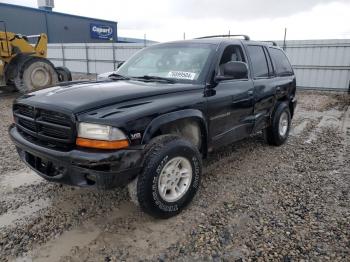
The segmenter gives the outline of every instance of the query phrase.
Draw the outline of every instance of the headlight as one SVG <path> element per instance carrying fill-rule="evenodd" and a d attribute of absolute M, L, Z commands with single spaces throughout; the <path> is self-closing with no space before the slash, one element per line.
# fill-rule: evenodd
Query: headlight
<path fill-rule="evenodd" d="M 129 146 L 128 140 L 126 136 L 120 129 L 113 127 L 105 125 L 94 124 L 90 123 L 79 123 L 78 128 L 78 137 L 76 143 L 77 145 L 85 147 L 97 148 L 104 149 L 117 149 L 124 148 Z"/>

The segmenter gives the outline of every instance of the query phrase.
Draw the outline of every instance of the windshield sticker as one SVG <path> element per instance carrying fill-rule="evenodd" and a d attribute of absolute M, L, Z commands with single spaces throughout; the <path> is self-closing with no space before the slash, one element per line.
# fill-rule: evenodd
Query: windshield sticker
<path fill-rule="evenodd" d="M 196 75 L 196 73 L 180 71 L 171 71 L 168 73 L 168 77 L 173 78 L 181 79 L 194 80 Z"/>

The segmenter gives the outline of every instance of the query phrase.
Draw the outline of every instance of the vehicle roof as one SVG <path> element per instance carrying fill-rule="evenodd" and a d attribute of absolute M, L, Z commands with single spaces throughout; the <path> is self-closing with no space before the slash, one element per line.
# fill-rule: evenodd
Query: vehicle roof
<path fill-rule="evenodd" d="M 220 37 L 216 37 L 214 38 L 194 39 L 186 40 L 182 40 L 167 42 L 168 43 L 197 43 L 210 44 L 214 44 L 218 45 L 222 43 L 237 44 L 254 44 L 268 46 L 272 47 L 281 48 L 278 46 L 274 46 L 273 47 L 272 42 L 256 41 L 250 40 L 246 40 L 234 38 Z"/>

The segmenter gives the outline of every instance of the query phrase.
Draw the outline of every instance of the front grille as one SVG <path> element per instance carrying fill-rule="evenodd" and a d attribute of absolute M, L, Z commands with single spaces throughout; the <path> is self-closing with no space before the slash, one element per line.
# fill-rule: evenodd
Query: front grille
<path fill-rule="evenodd" d="M 14 116 L 17 128 L 21 132 L 32 140 L 42 143 L 51 147 L 60 147 L 64 148 L 71 147 L 75 144 L 75 125 L 70 116 L 57 112 L 49 110 L 39 108 L 35 108 L 30 106 L 20 104 L 16 104 L 14 107 Z"/>
<path fill-rule="evenodd" d="M 71 123 L 71 121 L 69 117 L 63 114 L 51 111 L 45 110 L 41 110 L 41 117 L 43 121 L 49 122 L 57 124 L 68 127 L 70 127 Z"/>
<path fill-rule="evenodd" d="M 19 124 L 25 128 L 26 128 L 34 132 L 36 131 L 36 126 L 34 122 L 33 121 L 21 118 L 18 119 Z"/>
<path fill-rule="evenodd" d="M 32 118 L 34 118 L 34 108 L 29 106 L 22 106 L 18 105 L 17 109 L 19 114 Z"/>

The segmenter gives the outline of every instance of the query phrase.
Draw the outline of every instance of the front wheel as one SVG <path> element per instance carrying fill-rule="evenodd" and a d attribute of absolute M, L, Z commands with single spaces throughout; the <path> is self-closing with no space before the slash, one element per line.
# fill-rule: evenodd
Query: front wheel
<path fill-rule="evenodd" d="M 271 125 L 264 130 L 264 136 L 267 143 L 271 145 L 279 146 L 285 143 L 288 137 L 291 125 L 291 116 L 289 108 L 287 104 L 285 103 L 281 103 L 276 106 L 276 108 L 272 116 L 272 121 Z"/>
<path fill-rule="evenodd" d="M 199 187 L 201 174 L 201 156 L 195 145 L 188 141 L 180 137 L 171 135 L 166 135 L 155 138 L 149 145 L 146 152 L 143 171 L 137 179 L 136 193 L 137 201 L 143 211 L 157 218 L 169 218 L 181 212 L 191 201 L 195 195 Z"/>
<path fill-rule="evenodd" d="M 15 85 L 17 90 L 23 93 L 31 92 L 45 88 L 49 86 L 55 85 L 58 81 L 58 76 L 52 63 L 48 60 L 44 58 L 36 57 L 30 57 L 23 63 L 19 65 L 18 73 L 14 80 Z"/>

